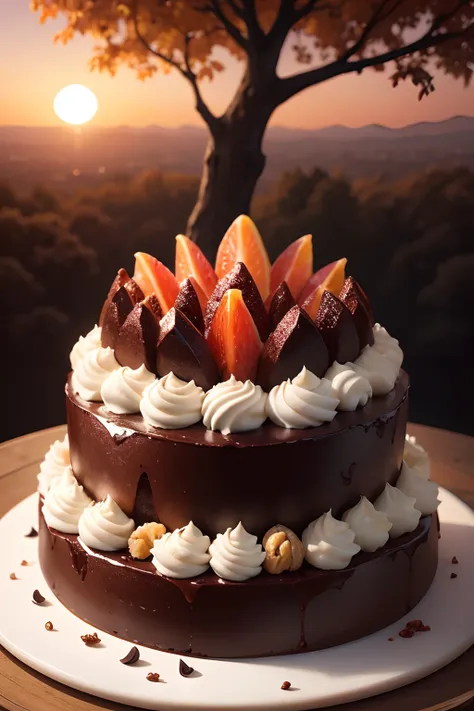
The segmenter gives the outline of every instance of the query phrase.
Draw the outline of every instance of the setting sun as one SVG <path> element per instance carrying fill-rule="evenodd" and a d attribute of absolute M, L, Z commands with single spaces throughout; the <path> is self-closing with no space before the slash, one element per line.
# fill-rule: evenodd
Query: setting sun
<path fill-rule="evenodd" d="M 98 103 L 96 96 L 91 90 L 84 86 L 79 84 L 74 84 L 63 88 L 59 91 L 54 100 L 54 111 L 61 120 L 67 123 L 77 125 L 84 124 L 93 118 L 97 111 Z"/>

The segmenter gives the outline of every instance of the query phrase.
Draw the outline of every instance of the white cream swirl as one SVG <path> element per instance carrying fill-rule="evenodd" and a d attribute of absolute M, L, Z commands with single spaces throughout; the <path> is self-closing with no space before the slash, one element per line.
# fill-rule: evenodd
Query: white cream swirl
<path fill-rule="evenodd" d="M 249 379 L 245 382 L 238 381 L 232 374 L 229 379 L 216 385 L 207 392 L 202 407 L 203 422 L 206 428 L 215 431 L 220 431 L 225 435 L 232 433 L 254 430 L 260 427 L 266 419 L 266 408 L 267 396 L 259 385 L 254 385 Z"/>
<path fill-rule="evenodd" d="M 125 514 L 111 497 L 107 496 L 106 500 L 95 503 L 84 510 L 79 521 L 79 539 L 88 547 L 104 551 L 116 551 L 127 547 L 128 540 L 135 527 L 134 521 Z"/>
<path fill-rule="evenodd" d="M 159 539 L 155 541 L 152 551 L 153 557 L 152 562 L 159 573 L 165 576 L 178 579 L 192 578 L 203 574 L 209 567 L 210 554 L 208 552 L 210 541 L 209 537 L 203 534 L 191 521 L 184 527 L 165 534 Z"/>
<path fill-rule="evenodd" d="M 93 329 L 88 332 L 86 336 L 80 336 L 78 340 L 73 347 L 69 356 L 72 369 L 76 370 L 79 364 L 82 360 L 85 354 L 90 351 L 101 347 L 101 327 L 95 325 Z"/>
<path fill-rule="evenodd" d="M 440 503 L 438 497 L 439 489 L 437 484 L 419 475 L 416 469 L 412 469 L 403 461 L 400 475 L 397 481 L 396 488 L 403 492 L 406 496 L 415 498 L 415 507 L 424 515 L 432 514 L 438 507 Z"/>
<path fill-rule="evenodd" d="M 271 390 L 268 397 L 266 410 L 269 418 L 277 425 L 285 428 L 300 429 L 319 426 L 324 422 L 330 422 L 334 419 L 339 400 L 333 396 L 330 381 L 324 378 L 320 379 L 304 367 L 300 373 L 292 380 L 285 381 Z"/>
<path fill-rule="evenodd" d="M 338 570 L 346 568 L 354 555 L 360 551 L 360 546 L 355 543 L 355 535 L 346 522 L 335 519 L 330 510 L 308 525 L 303 534 L 302 539 L 306 560 L 313 566 L 325 570 Z"/>
<path fill-rule="evenodd" d="M 388 534 L 392 538 L 396 538 L 404 534 L 415 530 L 418 525 L 421 514 L 415 507 L 416 501 L 414 497 L 409 497 L 400 490 L 387 483 L 382 494 L 378 497 L 374 503 L 374 507 L 379 511 L 385 513 L 388 519 L 393 524 Z"/>
<path fill-rule="evenodd" d="M 43 460 L 40 465 L 40 471 L 37 476 L 38 484 L 38 490 L 41 495 L 45 496 L 51 485 L 55 480 L 63 474 L 64 470 L 70 463 L 68 434 L 62 441 L 56 440 L 50 447 Z"/>
<path fill-rule="evenodd" d="M 343 365 L 335 361 L 330 367 L 324 377 L 331 382 L 332 395 L 340 401 L 336 409 L 343 411 L 353 411 L 360 407 L 364 407 L 372 396 L 372 388 L 369 381 L 359 373 L 355 372 L 351 363 L 347 363 Z"/>
<path fill-rule="evenodd" d="M 146 423 L 154 427 L 164 429 L 178 429 L 187 427 L 200 421 L 201 417 L 201 408 L 204 397 L 204 391 L 192 381 L 186 382 L 180 379 L 172 371 L 159 380 L 155 379 L 144 391 L 140 404 L 140 411 Z"/>
<path fill-rule="evenodd" d="M 418 475 L 425 479 L 430 479 L 430 462 L 429 457 L 425 450 L 418 444 L 415 437 L 406 434 L 403 458 L 410 469 L 415 469 Z"/>
<path fill-rule="evenodd" d="M 42 512 L 47 525 L 63 533 L 77 534 L 79 521 L 84 510 L 89 506 L 92 501 L 84 491 L 83 487 L 79 485 L 69 465 L 63 470 L 63 474 L 53 482 L 45 497 Z"/>
<path fill-rule="evenodd" d="M 116 414 L 131 414 L 140 412 L 140 404 L 145 388 L 152 384 L 155 380 L 155 376 L 147 370 L 145 366 L 141 365 L 138 369 L 133 369 L 127 366 L 118 368 L 111 373 L 102 384 L 101 391 L 101 398 L 108 410 Z"/>
<path fill-rule="evenodd" d="M 389 334 L 385 328 L 378 323 L 376 323 L 373 328 L 374 342 L 372 348 L 376 351 L 386 356 L 393 364 L 395 368 L 399 371 L 403 362 L 404 356 L 403 352 L 399 345 L 399 341 L 391 336 Z"/>
<path fill-rule="evenodd" d="M 367 379 L 372 387 L 372 391 L 374 396 L 386 395 L 392 390 L 394 386 L 400 370 L 384 355 L 375 350 L 372 346 L 366 346 L 354 362 L 354 371 Z"/>
<path fill-rule="evenodd" d="M 261 545 L 257 541 L 257 537 L 248 533 L 240 522 L 234 529 L 228 528 L 224 534 L 218 534 L 208 550 L 211 555 L 210 565 L 216 574 L 223 579 L 238 582 L 244 581 L 257 576 L 261 571 L 266 554 Z"/>
<path fill-rule="evenodd" d="M 71 382 L 73 390 L 84 400 L 89 401 L 101 401 L 101 388 L 105 380 L 112 372 L 120 367 L 115 358 L 113 349 L 99 347 L 86 352 L 73 373 Z"/>
<path fill-rule="evenodd" d="M 344 513 L 342 518 L 350 527 L 355 535 L 355 543 L 359 545 L 361 549 L 366 552 L 373 552 L 387 543 L 392 525 L 384 512 L 376 510 L 372 503 L 365 496 L 361 496 L 360 502 Z"/>

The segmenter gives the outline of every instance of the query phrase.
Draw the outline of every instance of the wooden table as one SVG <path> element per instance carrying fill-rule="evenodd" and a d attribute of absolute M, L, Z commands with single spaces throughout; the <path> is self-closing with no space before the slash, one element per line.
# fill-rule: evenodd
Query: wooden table
<path fill-rule="evenodd" d="M 343 711 L 444 711 L 455 708 L 473 709 L 474 689 L 474 646 L 468 652 L 448 666 L 423 680 L 403 688 L 380 696 L 339 707 Z M 102 700 L 73 690 L 51 680 L 20 663 L 0 647 L 0 708 L 10 711 L 80 711 L 106 709 L 117 711 L 130 711 L 131 707 Z M 474 438 L 418 425 L 410 425 L 409 430 L 428 451 L 432 460 L 433 478 L 474 507 Z M 0 445 L 0 516 L 7 512 L 12 506 L 33 492 L 36 486 L 36 475 L 45 452 L 53 441 L 64 436 L 65 430 L 63 426 L 23 436 Z"/>

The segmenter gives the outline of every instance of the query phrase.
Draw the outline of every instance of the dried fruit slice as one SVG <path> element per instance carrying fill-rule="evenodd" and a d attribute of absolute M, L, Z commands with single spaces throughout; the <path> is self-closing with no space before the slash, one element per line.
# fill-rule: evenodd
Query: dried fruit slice
<path fill-rule="evenodd" d="M 150 255 L 138 251 L 135 255 L 135 266 L 134 279 L 141 288 L 145 296 L 155 294 L 159 301 L 163 313 L 166 314 L 173 305 L 176 299 L 179 289 L 178 283 L 172 273 L 166 266 Z"/>
<path fill-rule="evenodd" d="M 324 288 L 337 296 L 340 292 L 344 283 L 345 276 L 344 272 L 347 262 L 347 258 L 342 258 L 323 267 L 313 274 L 302 290 L 297 299 L 298 304 L 302 305 L 313 293 L 319 286 L 323 286 Z"/>
<path fill-rule="evenodd" d="M 271 276 L 270 293 L 273 294 L 282 281 L 285 281 L 293 297 L 296 299 L 311 277 L 313 265 L 312 235 L 305 235 L 288 246 L 280 255 L 272 266 L 271 271 Z"/>
<path fill-rule="evenodd" d="M 184 381 L 192 380 L 206 391 L 219 381 L 219 371 L 208 344 L 204 338 L 184 314 L 173 307 L 163 318 L 160 323 L 160 333 L 157 344 L 156 355 L 156 369 L 159 376 L 163 376 L 171 372 Z"/>
<path fill-rule="evenodd" d="M 261 237 L 253 221 L 246 215 L 242 215 L 236 218 L 225 234 L 218 248 L 215 270 L 219 280 L 228 274 L 237 262 L 243 262 L 252 276 L 263 300 L 267 299 L 270 289 L 270 278 L 271 268 L 269 259 Z"/>
<path fill-rule="evenodd" d="M 325 291 L 324 284 L 317 287 L 303 303 L 301 307 L 308 315 L 312 320 L 315 320 L 321 304 L 322 297 Z"/>
<path fill-rule="evenodd" d="M 156 372 L 156 347 L 159 331 L 159 322 L 161 315 L 161 310 L 158 300 L 154 294 L 145 298 L 145 300 L 135 305 L 120 329 L 115 346 L 115 356 L 120 365 L 136 369 L 143 364 L 151 372 Z"/>
<path fill-rule="evenodd" d="M 186 278 L 180 285 L 180 290 L 175 302 L 175 308 L 185 315 L 201 333 L 204 333 L 204 319 L 197 293 L 190 279 Z"/>
<path fill-rule="evenodd" d="M 238 380 L 244 381 L 248 379 L 254 382 L 257 365 L 262 346 L 255 323 L 245 303 L 242 292 L 237 289 L 228 289 L 223 296 L 213 318 L 207 336 L 207 340 L 216 360 L 223 379 L 228 379 L 232 373 Z"/>
<path fill-rule="evenodd" d="M 303 310 L 296 304 L 283 318 L 267 340 L 260 357 L 257 376 L 257 382 L 268 392 L 275 386 L 289 378 L 293 378 L 302 370 L 303 366 L 319 377 L 323 377 L 329 365 L 329 358 L 327 349 L 322 337 L 315 325 Z"/>
<path fill-rule="evenodd" d="M 336 361 L 342 364 L 355 361 L 360 352 L 360 344 L 355 322 L 349 309 L 335 296 L 328 291 L 324 291 L 316 320 L 316 325 L 323 338 L 328 350 L 330 363 Z"/>
<path fill-rule="evenodd" d="M 352 277 L 348 277 L 345 281 L 338 298 L 341 298 L 341 293 L 343 294 L 353 289 L 364 306 L 369 316 L 372 327 L 375 322 L 372 309 L 371 304 L 368 297 L 358 282 Z"/>
<path fill-rule="evenodd" d="M 259 333 L 260 340 L 264 341 L 267 337 L 270 331 L 270 324 L 268 315 L 258 289 L 251 275 L 244 263 L 238 262 L 227 275 L 218 282 L 214 291 L 207 304 L 205 317 L 206 335 L 209 330 L 214 316 L 225 293 L 230 289 L 237 289 L 242 292 L 243 299 L 254 321 Z"/>
<path fill-rule="evenodd" d="M 207 298 L 209 298 L 214 289 L 218 279 L 216 274 L 211 265 L 197 245 L 184 235 L 177 235 L 176 240 L 175 275 L 178 283 L 189 277 L 193 277 L 199 285 Z"/>
<path fill-rule="evenodd" d="M 372 345 L 374 342 L 373 330 L 370 316 L 364 303 L 360 288 L 352 277 L 348 277 L 345 281 L 342 289 L 339 295 L 340 300 L 347 306 L 353 317 L 359 338 L 361 349 L 368 345 Z"/>
<path fill-rule="evenodd" d="M 101 343 L 102 347 L 106 347 L 115 348 L 116 343 L 121 327 L 132 310 L 134 306 L 130 291 L 124 285 L 119 288 L 113 297 L 105 313 L 102 324 L 101 337 Z"/>
<path fill-rule="evenodd" d="M 271 301 L 269 311 L 270 324 L 273 330 L 285 315 L 296 303 L 285 281 L 282 281 L 276 290 Z"/>

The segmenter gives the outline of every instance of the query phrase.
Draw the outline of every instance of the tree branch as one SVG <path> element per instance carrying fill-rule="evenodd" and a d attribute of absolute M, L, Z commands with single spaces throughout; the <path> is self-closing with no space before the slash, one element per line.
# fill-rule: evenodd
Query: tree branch
<path fill-rule="evenodd" d="M 212 13 L 222 24 L 225 29 L 238 45 L 242 47 L 246 52 L 248 49 L 248 41 L 241 33 L 235 24 L 234 25 L 224 12 L 222 8 L 219 0 L 210 0 L 210 4 L 204 7 L 203 11 Z"/>
<path fill-rule="evenodd" d="M 265 37 L 265 34 L 258 20 L 255 4 L 255 0 L 242 0 L 244 9 L 242 11 L 241 16 L 246 25 L 250 41 L 255 45 L 257 45 L 263 41 Z M 234 5 L 236 4 L 231 0 L 227 0 Z"/>
<path fill-rule="evenodd" d="M 219 125 L 219 120 L 210 110 L 203 98 L 198 85 L 197 78 L 191 67 L 189 55 L 189 45 L 192 39 L 192 35 L 186 34 L 184 38 L 185 46 L 183 54 L 184 63 L 184 67 L 178 62 L 152 47 L 147 41 L 140 31 L 138 25 L 138 0 L 135 0 L 134 5 L 133 17 L 134 29 L 137 37 L 146 49 L 152 54 L 172 67 L 178 70 L 182 76 L 188 80 L 192 87 L 196 103 L 196 109 L 207 125 L 212 135 L 215 135 Z"/>
<path fill-rule="evenodd" d="M 364 48 L 365 43 L 373 29 L 383 20 L 387 18 L 404 0 L 398 0 L 384 16 L 383 11 L 390 2 L 390 0 L 382 0 L 379 5 L 375 10 L 366 25 L 358 40 L 350 47 L 342 57 L 345 62 L 348 59 Z"/>
<path fill-rule="evenodd" d="M 284 102 L 304 89 L 340 75 L 356 72 L 360 73 L 363 69 L 385 63 L 421 51 L 440 45 L 450 40 L 465 37 L 474 27 L 474 22 L 459 32 L 435 32 L 439 27 L 435 20 L 425 34 L 417 40 L 405 46 L 390 50 L 374 57 L 362 58 L 356 61 L 349 62 L 342 58 L 323 66 L 279 80 L 279 85 L 276 90 L 278 94 L 276 100 L 278 105 Z M 465 6 L 470 0 L 460 0 L 459 6 Z M 450 19 L 455 14 L 454 10 L 446 19 Z"/>

